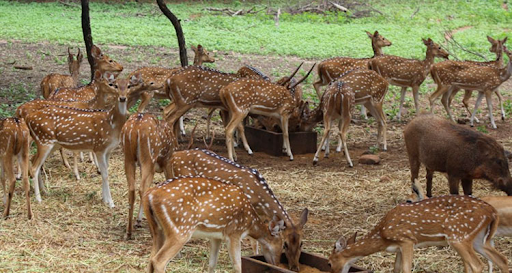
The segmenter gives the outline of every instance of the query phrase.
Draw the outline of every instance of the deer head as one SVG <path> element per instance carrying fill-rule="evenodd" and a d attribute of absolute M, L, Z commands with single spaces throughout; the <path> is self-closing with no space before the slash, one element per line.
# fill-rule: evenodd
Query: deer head
<path fill-rule="evenodd" d="M 194 65 L 202 65 L 202 63 L 213 63 L 215 62 L 215 58 L 212 56 L 210 56 L 210 53 L 201 45 L 199 43 L 197 47 L 191 45 L 191 49 L 193 50 L 195 54 L 194 61 Z"/>
<path fill-rule="evenodd" d="M 104 72 L 108 71 L 113 73 L 117 77 L 118 74 L 123 71 L 123 66 L 118 63 L 110 58 L 110 57 L 102 53 L 101 49 L 95 45 L 94 44 L 91 50 L 91 54 L 94 59 L 94 66 L 95 70 L 101 70 L 99 71 Z"/>

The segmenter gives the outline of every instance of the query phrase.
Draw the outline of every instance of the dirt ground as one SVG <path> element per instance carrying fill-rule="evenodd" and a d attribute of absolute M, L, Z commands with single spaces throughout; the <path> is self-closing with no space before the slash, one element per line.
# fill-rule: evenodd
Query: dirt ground
<path fill-rule="evenodd" d="M 101 178 L 89 162 L 80 163 L 82 179 L 76 182 L 71 171 L 63 167 L 58 153 L 54 153 L 46 162 L 46 182 L 49 188 L 41 203 L 33 202 L 34 220 L 27 221 L 21 188 L 17 187 L 10 219 L 0 222 L 0 272 L 142 272 L 147 264 L 151 243 L 146 221 L 134 234 L 134 240 L 124 240 L 128 204 L 127 189 L 121 150 L 117 149 L 110 159 L 109 178 L 116 208 L 110 209 L 102 203 L 100 193 Z M 376 142 L 376 122 L 358 121 L 350 125 L 348 147 L 355 164 L 354 168 L 349 168 L 343 154 L 334 153 L 328 158 L 321 158 L 317 166 L 312 165 L 313 154 L 295 155 L 295 160 L 258 153 L 251 156 L 241 149 L 237 149 L 239 163 L 258 169 L 266 178 L 275 193 L 291 215 L 298 217 L 303 207 L 311 210 L 305 232 L 304 250 L 327 256 L 340 235 L 350 235 L 356 231 L 362 235 L 369 231 L 387 211 L 405 200 L 410 191 L 410 173 L 401 130 L 414 115 L 406 114 L 403 122 L 397 122 L 388 117 L 388 151 L 377 152 L 382 159 L 381 164 L 372 166 L 357 164 L 358 157 Z M 33 94 L 39 92 L 39 83 L 44 76 L 52 72 L 67 73 L 67 65 L 54 59 L 66 59 L 66 46 L 50 44 L 30 44 L 13 41 L 0 41 L 0 90 L 4 95 L 14 85 L 22 85 Z M 302 61 L 306 61 L 305 68 L 320 60 L 304 60 L 293 57 L 246 55 L 235 53 L 214 51 L 217 69 L 232 73 L 245 64 L 251 64 L 274 78 L 288 74 Z M 134 48 L 100 45 L 103 51 L 126 67 L 121 77 L 141 66 L 177 66 L 177 51 L 165 48 L 143 47 Z M 460 257 L 451 248 L 431 248 L 415 250 L 414 272 L 464 272 Z M 168 264 L 167 272 L 193 272 L 206 271 L 208 267 L 208 244 L 203 240 L 193 240 L 182 250 L 181 256 Z M 496 100 L 494 113 L 499 129 L 493 130 L 487 125 L 487 109 L 483 107 L 479 117 L 482 122 L 478 127 L 497 139 L 508 150 L 512 150 L 512 126 L 508 118 L 501 122 Z M 393 266 L 394 254 L 376 253 L 357 262 L 359 266 L 379 272 L 390 272 Z M 195 110 L 187 114 L 187 131 L 191 131 L 191 122 L 200 122 L 196 133 L 198 137 L 204 135 L 206 110 Z M 216 140 L 213 151 L 226 157 L 223 129 L 218 118 L 214 122 Z M 474 196 L 505 195 L 495 190 L 485 181 L 477 181 L 474 186 Z M 445 176 L 437 173 L 434 179 L 434 195 L 448 194 L 448 188 Z M 498 238 L 495 246 L 512 262 L 512 239 Z M 217 272 L 231 272 L 232 268 L 225 248 L 223 246 Z M 2 95 L 0 103 L 16 104 L 31 96 L 12 96 Z M 314 92 L 310 83 L 317 77 L 315 72 L 304 86 L 305 93 L 311 96 Z M 511 85 L 509 81 L 500 89 L 506 100 L 510 99 Z M 80 79 L 88 80 L 90 71 L 85 60 Z M 33 65 L 33 70 L 13 69 L 13 61 L 18 65 Z M 458 116 L 464 114 L 458 99 L 453 108 Z M 428 106 L 427 95 L 421 95 L 422 110 Z M 435 112 L 439 115 L 446 115 L 439 103 Z M 149 111 L 157 113 L 160 105 L 154 103 Z M 388 99 L 385 107 L 395 107 L 397 103 Z M 244 244 L 244 255 L 250 255 L 249 246 Z M 164 176 L 157 174 L 155 181 L 162 181 Z M 425 172 L 423 168 L 420 176 L 423 185 Z M 201 142 L 196 141 L 196 147 L 205 147 Z M 413 109 L 413 104 L 408 102 L 406 109 Z M 398 92 L 398 88 L 392 88 L 391 92 Z"/>

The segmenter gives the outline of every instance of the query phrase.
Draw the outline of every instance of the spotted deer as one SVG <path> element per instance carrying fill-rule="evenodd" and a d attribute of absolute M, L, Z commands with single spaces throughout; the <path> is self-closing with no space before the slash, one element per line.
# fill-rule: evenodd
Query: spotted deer
<path fill-rule="evenodd" d="M 429 97 L 431 112 L 433 111 L 435 101 L 442 95 L 454 88 L 469 90 L 475 90 L 479 92 L 475 106 L 470 119 L 470 125 L 473 126 L 475 115 L 483 97 L 485 96 L 488 105 L 489 117 L 492 128 L 497 129 L 493 115 L 493 108 L 491 95 L 501 84 L 509 79 L 512 73 L 512 53 L 503 45 L 503 49 L 509 58 L 507 65 L 501 68 L 490 66 L 454 66 L 450 65 L 442 66 L 434 66 L 431 72 L 432 77 L 437 85 L 436 91 Z M 447 103 L 443 102 L 444 106 L 453 121 L 453 117 Z"/>
<path fill-rule="evenodd" d="M 124 150 L 125 162 L 125 172 L 128 184 L 128 197 L 129 203 L 128 222 L 126 234 L 126 239 L 131 239 L 133 226 L 133 213 L 135 197 L 136 164 L 140 165 L 141 181 L 139 189 L 139 197 L 142 199 L 143 194 L 152 184 L 155 172 L 164 172 L 166 179 L 172 178 L 172 170 L 169 163 L 174 149 L 173 142 L 174 136 L 171 128 L 165 121 L 159 120 L 152 114 L 137 113 L 130 116 L 124 125 L 121 131 L 121 139 Z M 137 226 L 139 226 L 142 219 L 142 203 L 137 217 Z"/>
<path fill-rule="evenodd" d="M 416 113 L 419 113 L 419 88 L 429 73 L 434 63 L 434 58 L 437 57 L 448 58 L 449 53 L 447 52 L 429 38 L 427 40 L 422 39 L 427 48 L 426 52 L 426 56 L 424 60 L 409 59 L 396 56 L 388 55 L 382 56 L 369 60 L 369 68 L 375 71 L 388 80 L 390 84 L 401 87 L 401 94 L 399 110 L 397 116 L 398 120 L 401 120 L 401 114 L 405 97 L 405 94 L 408 87 L 412 88 L 416 111 Z"/>
<path fill-rule="evenodd" d="M 337 241 L 329 258 L 332 273 L 347 273 L 352 264 L 361 258 L 377 252 L 385 251 L 396 253 L 394 269 L 395 273 L 401 272 L 408 273 L 412 272 L 413 249 L 419 247 L 448 245 L 454 249 L 462 258 L 466 272 L 482 272 L 483 264 L 476 254 L 477 252 L 489 260 L 497 264 L 502 272 L 508 272 L 508 260 L 494 248 L 491 243 L 498 226 L 498 214 L 492 206 L 478 199 L 468 196 L 442 196 L 418 202 L 400 204 L 388 212 L 371 231 L 358 241 L 356 241 L 356 234 L 347 240 L 343 236 Z"/>
<path fill-rule="evenodd" d="M 204 177 L 220 181 L 227 184 L 231 184 L 237 186 L 243 191 L 258 214 L 268 219 L 272 219 L 274 215 L 279 219 L 284 221 L 284 230 L 282 234 L 284 241 L 284 251 L 287 257 L 290 270 L 299 271 L 299 261 L 304 233 L 303 229 L 307 221 L 308 211 L 306 207 L 302 212 L 299 223 L 295 223 L 277 198 L 274 194 L 264 177 L 255 169 L 243 166 L 217 154 L 211 151 L 203 149 L 188 150 L 178 151 L 174 152 L 170 162 L 174 176 L 187 176 Z"/>
<path fill-rule="evenodd" d="M 48 75 L 44 77 L 40 84 L 41 92 L 44 98 L 47 99 L 52 92 L 57 89 L 62 88 L 72 88 L 78 86 L 78 80 L 80 73 L 80 67 L 83 57 L 79 49 L 75 59 L 74 55 L 70 52 L 70 48 L 68 48 L 68 64 L 70 75 L 66 75 L 54 73 Z"/>
<path fill-rule="evenodd" d="M 243 65 L 237 72 L 237 74 L 239 78 L 247 78 L 262 79 L 270 81 L 270 78 L 261 71 L 258 69 L 252 66 L 248 65 Z"/>
<path fill-rule="evenodd" d="M 329 135 L 331 128 L 331 124 L 335 119 L 340 118 L 338 137 L 338 143 L 337 152 L 341 152 L 341 148 L 343 147 L 346 159 L 350 167 L 354 167 L 347 148 L 346 137 L 351 119 L 351 112 L 355 104 L 361 104 L 366 106 L 370 111 L 377 121 L 378 127 L 377 146 L 382 145 L 382 150 L 387 150 L 387 139 L 386 134 L 387 128 L 386 117 L 382 108 L 385 96 L 388 90 L 388 83 L 384 78 L 374 71 L 361 69 L 356 69 L 346 73 L 330 84 L 322 96 L 319 106 L 314 110 L 307 114 L 303 121 L 306 125 L 302 126 L 310 127 L 323 120 L 325 129 L 319 146 L 313 160 L 313 164 L 317 164 L 321 148 L 325 146 L 324 158 L 329 156 Z"/>
<path fill-rule="evenodd" d="M 13 162 L 17 156 L 20 164 L 22 183 L 24 188 L 27 207 L 27 215 L 28 219 L 32 219 L 32 213 L 30 201 L 30 194 L 29 175 L 28 171 L 29 165 L 29 155 L 30 151 L 29 142 L 29 130 L 23 119 L 13 118 L 0 119 L 0 172 L 1 170 L 0 182 L 2 185 L 4 196 L 3 201 L 5 206 L 3 214 L 4 219 L 8 217 L 10 213 L 11 203 L 14 192 L 16 181 Z M 6 181 L 10 190 L 6 191 Z"/>
<path fill-rule="evenodd" d="M 26 120 L 32 136 L 37 146 L 37 154 L 33 162 L 32 171 L 34 178 L 34 188 L 37 201 L 41 202 L 41 197 L 39 189 L 43 184 L 39 177 L 41 167 L 52 150 L 59 146 L 72 151 L 91 151 L 96 155 L 102 178 L 102 200 L 111 207 L 115 207 L 111 197 L 108 179 L 108 162 L 111 152 L 116 148 L 120 141 L 120 134 L 127 117 L 127 95 L 132 89 L 140 87 L 140 79 L 131 79 L 117 79 L 114 87 L 118 90 L 117 101 L 114 107 L 109 110 L 102 110 L 80 109 L 68 107 L 51 106 L 29 114 Z"/>
<path fill-rule="evenodd" d="M 321 98 L 321 87 L 327 85 L 348 71 L 355 69 L 368 69 L 368 62 L 376 57 L 384 55 L 382 49 L 384 47 L 393 45 L 392 43 L 376 31 L 373 34 L 367 31 L 365 32 L 371 40 L 374 56 L 371 58 L 361 58 L 339 57 L 330 58 L 319 63 L 317 67 L 317 71 L 319 78 L 313 85 L 318 97 Z"/>
<path fill-rule="evenodd" d="M 281 127 L 283 131 L 283 148 L 291 160 L 293 160 L 293 156 L 289 142 L 288 123 L 290 116 L 295 115 L 299 115 L 295 98 L 291 91 L 308 77 L 315 65 L 313 65 L 307 74 L 301 79 L 294 84 L 287 84 L 302 66 L 302 63 L 282 85 L 259 79 L 241 79 L 222 88 L 218 94 L 224 106 L 229 112 L 229 121 L 226 127 L 226 143 L 230 160 L 234 160 L 236 156 L 233 143 L 233 136 L 235 128 L 239 132 L 245 148 L 249 154 L 253 154 L 245 137 L 244 130 L 241 122 L 249 113 L 273 117 L 281 120 Z"/>
<path fill-rule="evenodd" d="M 149 228 L 153 239 L 153 245 L 150 257 L 148 272 L 164 272 L 166 265 L 181 249 L 190 238 L 194 237 L 210 239 L 210 251 L 209 272 L 213 273 L 217 262 L 220 245 L 222 241 L 226 242 L 231 259 L 234 265 L 235 272 L 241 273 L 241 239 L 248 236 L 261 243 L 266 261 L 272 264 L 278 264 L 283 243 L 279 234 L 283 228 L 283 221 L 274 219 L 267 223 L 261 220 L 243 191 L 237 186 L 202 177 L 180 177 L 171 179 L 147 191 L 143 198 L 144 212 L 148 219 Z"/>
<path fill-rule="evenodd" d="M 491 37 L 487 36 L 488 41 L 492 44 L 489 51 L 496 54 L 496 60 L 492 61 L 485 62 L 469 61 L 445 61 L 441 63 L 434 64 L 434 66 L 447 62 L 455 62 L 456 65 L 468 65 L 489 66 L 499 68 L 503 67 L 503 47 L 508 38 L 506 37 L 502 40 L 496 40 Z M 453 99 L 460 89 L 456 87 L 454 87 L 448 92 L 444 94 L 441 100 L 445 105 L 447 99 L 448 99 L 447 104 L 449 109 Z M 465 108 L 471 117 L 472 112 L 469 110 L 469 106 L 468 102 L 471 97 L 473 90 L 465 90 L 464 96 L 462 102 Z M 498 98 L 501 110 L 502 121 L 505 119 L 505 113 L 503 105 L 503 98 L 499 90 L 496 88 L 495 92 Z M 476 116 L 474 121 L 479 122 Z M 449 115 L 452 113 L 448 113 Z"/>

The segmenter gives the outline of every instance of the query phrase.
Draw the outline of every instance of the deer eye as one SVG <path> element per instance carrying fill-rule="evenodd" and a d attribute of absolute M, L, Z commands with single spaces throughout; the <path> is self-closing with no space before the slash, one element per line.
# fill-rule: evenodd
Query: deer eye
<path fill-rule="evenodd" d="M 332 268 L 332 266 L 331 262 L 328 262 L 328 266 Z"/>
<path fill-rule="evenodd" d="M 115 85 L 111 83 L 109 83 L 109 87 L 110 85 L 111 87 Z"/>
<path fill-rule="evenodd" d="M 285 241 L 283 248 L 283 249 L 287 250 L 285 249 L 288 249 L 288 245 Z"/>
<path fill-rule="evenodd" d="M 114 60 L 109 60 L 109 63 L 112 63 L 113 61 Z"/>

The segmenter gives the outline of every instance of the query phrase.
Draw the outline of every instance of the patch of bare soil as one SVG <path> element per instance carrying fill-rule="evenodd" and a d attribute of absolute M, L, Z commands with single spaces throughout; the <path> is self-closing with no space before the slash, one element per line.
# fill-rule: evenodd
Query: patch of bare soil
<path fill-rule="evenodd" d="M 34 220 L 27 221 L 21 188 L 17 186 L 11 218 L 6 221 L 0 220 L 0 271 L 93 272 L 140 272 L 146 269 L 151 243 L 146 221 L 142 223 L 143 227 L 135 230 L 134 240 L 124 241 L 128 201 L 123 156 L 118 148 L 110 159 L 109 177 L 115 208 L 111 210 L 102 203 L 100 193 L 101 178 L 89 162 L 80 163 L 81 181 L 75 181 L 71 171 L 64 167 L 56 152 L 46 162 L 45 181 L 49 189 L 42 202 L 33 204 Z M 403 122 L 397 122 L 388 117 L 388 151 L 377 152 L 382 159 L 379 165 L 360 165 L 356 158 L 376 143 L 376 122 L 359 121 L 350 125 L 348 147 L 355 165 L 350 169 L 342 153 L 332 153 L 329 158 L 321 158 L 318 165 L 312 166 L 313 154 L 295 155 L 295 161 L 289 161 L 287 157 L 273 157 L 259 152 L 251 156 L 241 149 L 236 150 L 240 163 L 257 169 L 265 176 L 275 193 L 291 214 L 297 216 L 305 206 L 311 210 L 306 226 L 304 247 L 306 251 L 328 255 L 339 236 L 355 233 L 363 234 L 369 231 L 387 211 L 405 200 L 410 192 L 410 172 L 402 132 L 407 121 L 415 115 L 407 112 Z M 0 93 L 15 84 L 22 84 L 34 92 L 38 92 L 39 83 L 44 76 L 52 72 L 66 73 L 66 65 L 55 61 L 66 59 L 66 47 L 52 44 L 28 44 L 8 41 L 0 44 L 0 70 L 2 75 Z M 214 51 L 217 61 L 214 67 L 227 72 L 235 71 L 244 64 L 251 64 L 274 78 L 288 74 L 303 60 L 293 57 L 263 56 Z M 102 50 L 126 67 L 121 77 L 137 68 L 148 65 L 172 67 L 178 65 L 177 51 L 165 48 L 139 47 L 126 48 L 102 46 Z M 449 248 L 428 248 L 415 251 L 414 272 L 464 272 L 460 257 Z M 193 240 L 182 250 L 181 255 L 168 265 L 168 272 L 193 272 L 206 271 L 208 267 L 208 246 L 204 240 Z M 500 121 L 496 98 L 494 113 L 499 129 L 493 130 L 488 127 L 487 111 L 484 107 L 478 116 L 482 123 L 476 127 L 499 140 L 508 150 L 512 150 L 512 127 L 509 120 Z M 379 253 L 360 260 L 356 265 L 380 272 L 389 272 L 393 266 L 394 254 Z M 205 110 L 195 110 L 186 114 L 188 132 L 196 121 L 200 124 L 196 132 L 198 138 L 205 134 Z M 225 157 L 224 133 L 220 121 L 217 117 L 213 122 L 216 138 L 213 151 Z M 488 182 L 476 181 L 473 192 L 477 196 L 504 194 L 491 188 Z M 441 174 L 435 174 L 433 190 L 435 195 L 448 194 L 447 179 Z M 496 239 L 496 248 L 512 262 L 511 239 Z M 218 270 L 233 270 L 224 247 L 219 260 Z M 385 108 L 394 110 L 398 104 L 393 100 L 400 89 L 391 88 Z M 15 70 L 10 63 L 13 59 L 19 65 L 30 65 L 35 68 L 29 71 Z M 457 98 L 453 106 L 457 117 L 465 114 Z M 306 95 L 315 94 L 311 84 L 316 74 L 304 86 Z M 84 64 L 80 78 L 88 81 L 90 68 Z M 510 100 L 510 82 L 501 88 L 502 94 Z M 428 97 L 424 93 L 421 97 L 421 109 L 427 109 Z M 160 105 L 154 101 L 150 111 L 158 114 Z M 438 102 L 436 114 L 446 116 Z M 319 60 L 304 60 L 306 68 Z M 413 110 L 412 100 L 407 100 L 406 109 Z M 245 244 L 244 255 L 250 254 L 249 246 Z M 155 181 L 163 181 L 163 175 L 157 175 Z M 424 184 L 425 170 L 419 174 Z M 204 147 L 200 141 L 195 146 Z"/>

